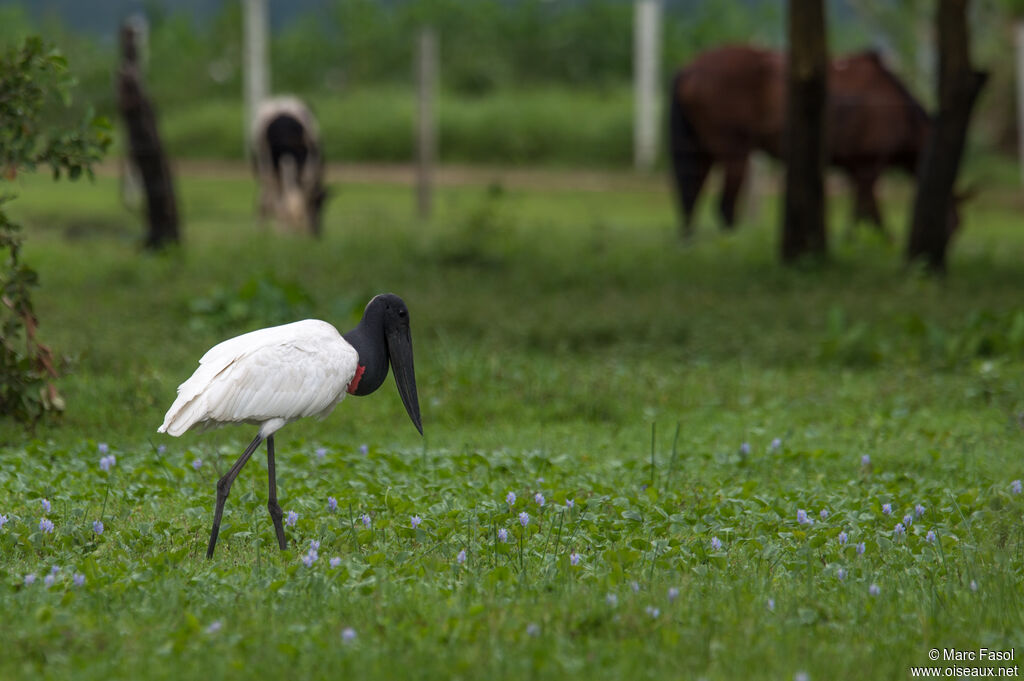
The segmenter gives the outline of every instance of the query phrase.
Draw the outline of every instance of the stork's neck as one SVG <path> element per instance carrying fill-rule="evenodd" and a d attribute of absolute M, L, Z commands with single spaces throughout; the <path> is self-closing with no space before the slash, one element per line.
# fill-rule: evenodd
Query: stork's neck
<path fill-rule="evenodd" d="M 358 365 L 355 376 L 349 387 L 349 393 L 359 396 L 365 396 L 375 391 L 384 381 L 387 376 L 389 367 L 389 359 L 384 330 L 383 315 L 380 310 L 368 308 L 357 327 L 342 336 L 356 350 L 358 357 Z"/>

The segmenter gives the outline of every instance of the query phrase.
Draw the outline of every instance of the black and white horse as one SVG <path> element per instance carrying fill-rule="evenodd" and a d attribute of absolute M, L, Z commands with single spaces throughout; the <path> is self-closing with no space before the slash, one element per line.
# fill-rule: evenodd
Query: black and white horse
<path fill-rule="evenodd" d="M 321 231 L 321 213 L 327 193 L 323 183 L 324 164 L 317 121 L 306 105 L 296 97 L 285 96 L 267 99 L 260 105 L 252 127 L 252 157 L 260 193 L 260 214 L 263 219 L 271 219 L 280 231 L 319 235 Z"/>

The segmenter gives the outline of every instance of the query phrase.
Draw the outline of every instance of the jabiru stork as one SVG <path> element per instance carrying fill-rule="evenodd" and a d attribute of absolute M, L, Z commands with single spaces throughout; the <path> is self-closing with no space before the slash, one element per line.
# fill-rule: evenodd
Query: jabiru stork
<path fill-rule="evenodd" d="M 381 294 L 370 300 L 357 327 L 342 335 L 330 323 L 312 319 L 254 331 L 219 343 L 205 353 L 193 375 L 178 387 L 177 397 L 167 412 L 158 432 L 179 436 L 191 429 L 205 430 L 235 423 L 259 425 L 259 433 L 218 483 L 215 512 L 206 558 L 213 557 L 224 506 L 233 482 L 259 445 L 266 440 L 269 484 L 268 506 L 281 550 L 287 547 L 276 490 L 274 433 L 292 421 L 308 416 L 325 417 L 349 394 L 364 396 L 377 391 L 392 367 L 400 397 L 415 427 L 423 435 L 415 378 L 408 306 L 395 294 Z"/>

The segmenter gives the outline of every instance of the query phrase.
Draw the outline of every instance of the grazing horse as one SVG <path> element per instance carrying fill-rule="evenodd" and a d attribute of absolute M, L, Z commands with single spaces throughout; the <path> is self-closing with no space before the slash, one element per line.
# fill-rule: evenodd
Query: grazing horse
<path fill-rule="evenodd" d="M 713 164 L 718 163 L 724 167 L 724 188 L 719 206 L 724 228 L 734 227 L 737 199 L 747 172 L 749 155 L 756 149 L 781 159 L 786 118 L 786 59 L 784 53 L 742 46 L 730 46 L 703 52 L 674 76 L 670 98 L 670 149 L 675 182 L 682 215 L 682 236 L 689 239 L 693 231 L 693 212 L 700 190 Z M 866 219 L 886 235 L 873 188 L 883 170 L 894 166 L 914 177 L 928 137 L 931 119 L 894 73 L 887 69 L 876 52 L 864 51 L 829 63 L 826 124 L 828 163 L 846 173 L 855 191 L 854 222 Z M 951 209 L 949 229 L 954 230 L 958 223 L 955 202 Z"/>
<path fill-rule="evenodd" d="M 279 230 L 320 236 L 322 207 L 327 195 L 323 182 L 324 166 L 317 122 L 307 106 L 296 97 L 278 97 L 264 101 L 260 106 L 252 126 L 252 159 L 260 190 L 260 214 L 263 219 L 272 218 Z"/>

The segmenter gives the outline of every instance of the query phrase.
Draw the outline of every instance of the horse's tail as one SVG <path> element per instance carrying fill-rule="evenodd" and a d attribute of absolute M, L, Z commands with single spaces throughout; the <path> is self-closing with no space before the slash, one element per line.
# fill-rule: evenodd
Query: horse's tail
<path fill-rule="evenodd" d="M 676 191 L 682 215 L 682 228 L 684 237 L 689 237 L 692 231 L 692 216 L 696 201 L 710 165 L 710 158 L 700 145 L 696 131 L 683 103 L 681 86 L 687 75 L 686 70 L 681 68 L 673 77 L 669 94 L 669 126 L 670 154 Z"/>

